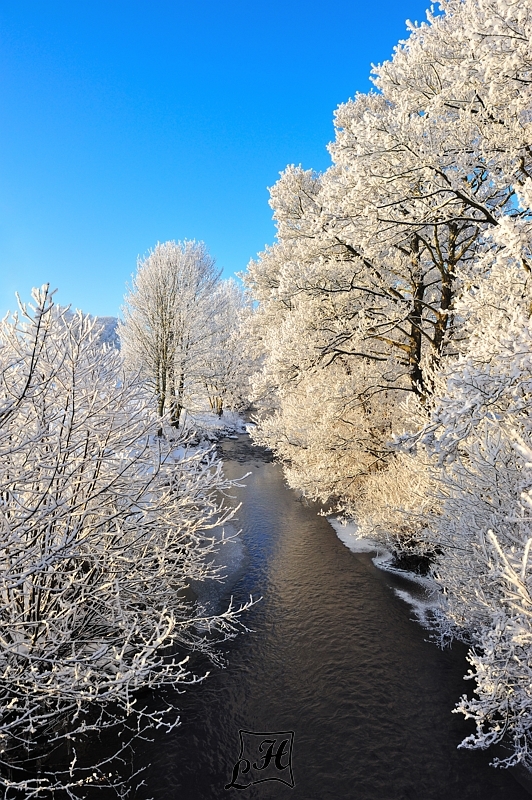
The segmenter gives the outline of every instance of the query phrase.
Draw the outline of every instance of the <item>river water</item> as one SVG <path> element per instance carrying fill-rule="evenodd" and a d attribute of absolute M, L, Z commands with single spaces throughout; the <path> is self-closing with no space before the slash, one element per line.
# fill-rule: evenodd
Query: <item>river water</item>
<path fill-rule="evenodd" d="M 145 785 L 136 796 L 140 800 L 218 800 L 232 797 L 265 800 L 531 800 L 509 772 L 489 767 L 490 754 L 456 749 L 470 729 L 462 716 L 450 713 L 458 697 L 470 687 L 462 680 L 467 668 L 464 646 L 442 651 L 427 640 L 428 632 L 412 619 L 412 610 L 392 589 L 404 587 L 405 581 L 375 568 L 369 553 L 352 553 L 341 543 L 329 523 L 287 489 L 280 469 L 262 449 L 252 447 L 246 435 L 235 440 L 225 439 L 221 446 L 227 476 L 236 478 L 251 469 L 245 488 L 234 491 L 243 504 L 237 516 L 244 548 L 239 570 L 233 574 L 231 591 L 239 601 L 251 595 L 264 598 L 247 615 L 246 623 L 254 630 L 225 645 L 227 666 L 181 696 L 182 724 L 176 731 L 142 747 L 135 766 L 145 768 Z M 261 773 L 253 767 L 234 781 L 240 785 L 263 776 L 271 778 L 242 789 L 228 788 L 239 753 L 239 730 L 260 733 L 293 732 L 291 759 L 294 787 L 273 778 L 289 781 L 288 751 L 276 751 L 284 737 L 244 737 L 246 754 L 255 755 L 257 766 L 266 766 L 256 748 L 262 738 L 272 738 L 271 755 L 279 754 Z"/>

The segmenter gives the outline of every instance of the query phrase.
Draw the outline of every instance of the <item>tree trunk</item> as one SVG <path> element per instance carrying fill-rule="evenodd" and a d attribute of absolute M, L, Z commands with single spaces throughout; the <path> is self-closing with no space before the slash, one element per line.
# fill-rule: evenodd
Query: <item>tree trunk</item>
<path fill-rule="evenodd" d="M 157 399 L 157 413 L 160 419 L 163 417 L 166 401 L 166 374 L 165 370 L 159 368 L 157 374 L 157 383 L 156 387 Z M 159 437 L 163 435 L 162 425 L 160 425 L 157 432 Z"/>
<path fill-rule="evenodd" d="M 413 301 L 412 308 L 408 316 L 410 324 L 410 345 L 408 358 L 410 382 L 413 390 L 424 403 L 426 396 L 426 387 L 421 366 L 422 346 L 423 301 L 426 288 L 422 271 L 419 260 L 419 237 L 414 236 L 412 242 L 412 295 Z"/>
<path fill-rule="evenodd" d="M 179 428 L 180 422 L 180 418 L 183 408 L 184 384 L 185 376 L 183 371 L 180 374 L 178 387 L 176 392 L 172 381 L 171 394 L 171 424 L 175 429 Z"/>

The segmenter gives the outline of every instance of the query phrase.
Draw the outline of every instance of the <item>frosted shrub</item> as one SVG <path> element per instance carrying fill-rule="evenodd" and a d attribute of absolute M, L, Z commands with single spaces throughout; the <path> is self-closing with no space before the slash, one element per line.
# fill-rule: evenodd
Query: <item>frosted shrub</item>
<path fill-rule="evenodd" d="M 220 493 L 230 485 L 222 475 L 220 463 L 204 452 L 188 452 L 182 440 L 180 459 L 172 460 L 162 438 L 156 435 L 157 421 L 139 385 L 124 378 L 119 352 L 100 345 L 92 331 L 94 323 L 80 314 L 73 315 L 53 306 L 46 287 L 33 293 L 34 303 L 0 325 L 0 763 L 0 785 L 21 788 L 27 798 L 61 785 L 70 796 L 86 796 L 90 782 L 115 780 L 104 763 L 85 772 L 77 765 L 76 747 L 93 731 L 126 725 L 137 734 L 152 726 L 174 727 L 179 719 L 171 701 L 165 711 L 150 711 L 141 690 L 184 686 L 196 680 L 187 664 L 191 651 L 212 652 L 212 631 L 222 637 L 234 635 L 239 621 L 236 609 L 199 621 L 184 594 L 188 581 L 217 577 L 208 560 L 215 546 L 211 530 L 232 516 L 220 501 Z M 52 771 L 46 758 L 55 750 L 67 754 L 71 765 L 61 774 Z"/>

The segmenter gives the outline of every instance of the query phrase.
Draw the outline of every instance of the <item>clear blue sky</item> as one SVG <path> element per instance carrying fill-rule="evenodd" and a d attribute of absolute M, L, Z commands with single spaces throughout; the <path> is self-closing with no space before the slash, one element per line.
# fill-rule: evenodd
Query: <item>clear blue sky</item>
<path fill-rule="evenodd" d="M 0 7 L 0 313 L 14 306 L 14 290 L 27 297 L 32 286 L 48 281 L 58 288 L 57 300 L 99 315 L 117 315 L 136 260 L 158 241 L 188 238 L 203 239 L 226 276 L 243 269 L 252 257 L 275 238 L 267 190 L 289 162 L 322 170 L 330 164 L 326 146 L 333 136 L 333 109 L 358 91 L 368 91 L 370 66 L 389 57 L 396 42 L 405 36 L 405 19 L 424 20 L 426 0 L 321 0 L 151 0 L 5 0 Z"/>

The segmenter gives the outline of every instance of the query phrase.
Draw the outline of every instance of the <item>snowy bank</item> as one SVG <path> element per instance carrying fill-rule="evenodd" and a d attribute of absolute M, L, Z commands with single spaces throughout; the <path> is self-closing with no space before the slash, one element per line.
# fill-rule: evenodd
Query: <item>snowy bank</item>
<path fill-rule="evenodd" d="M 393 554 L 376 541 L 358 536 L 359 527 L 355 521 L 343 521 L 336 517 L 328 516 L 327 520 L 332 526 L 341 542 L 354 553 L 376 553 L 371 562 L 378 568 L 413 584 L 411 589 L 393 587 L 395 594 L 402 600 L 412 607 L 417 621 L 426 628 L 432 627 L 431 619 L 438 608 L 438 603 L 434 596 L 438 590 L 433 580 L 412 571 L 406 570 L 396 566 Z"/>

